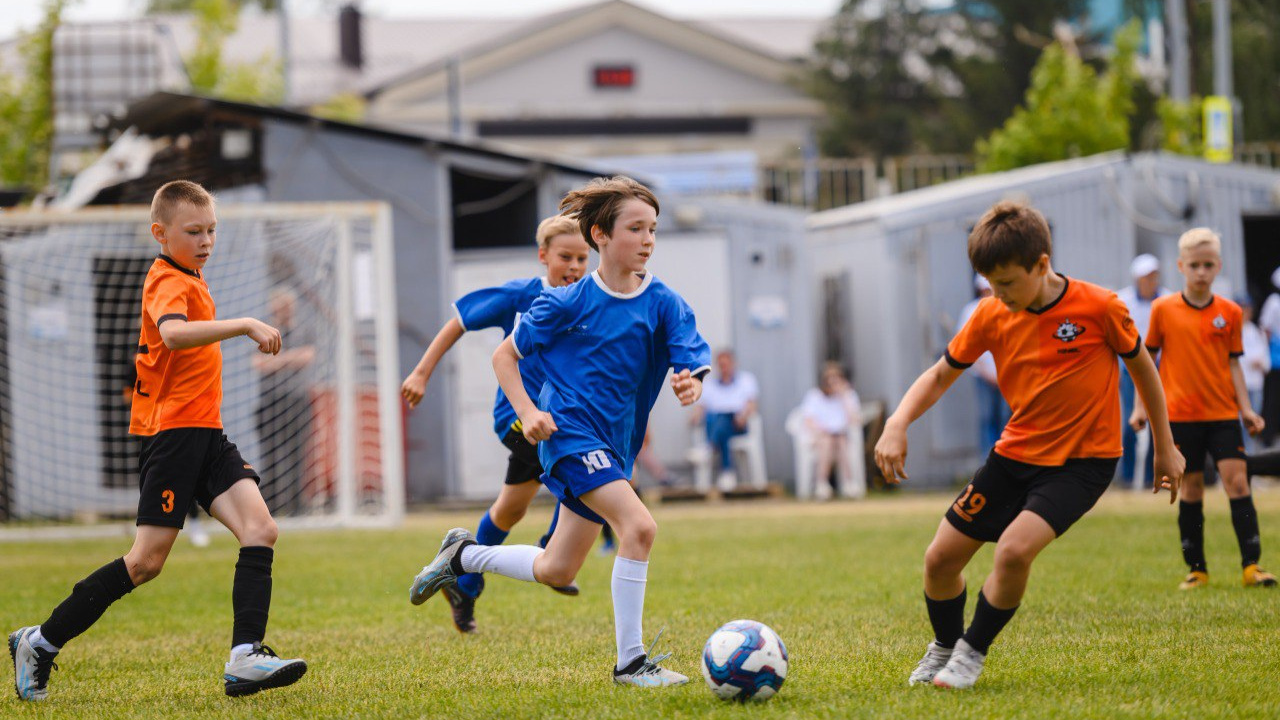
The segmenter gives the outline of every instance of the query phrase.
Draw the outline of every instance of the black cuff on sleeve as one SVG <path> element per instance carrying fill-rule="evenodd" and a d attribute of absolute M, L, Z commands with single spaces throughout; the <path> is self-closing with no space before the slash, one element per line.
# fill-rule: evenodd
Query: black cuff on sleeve
<path fill-rule="evenodd" d="M 170 314 L 162 315 L 156 322 L 157 328 L 166 321 L 177 319 L 184 321 L 188 321 L 188 317 L 183 314 L 173 313 L 175 314 Z"/>
<path fill-rule="evenodd" d="M 943 356 L 947 363 L 957 370 L 964 370 L 972 366 L 974 363 L 963 363 L 954 358 L 950 353 L 949 350 L 945 350 Z"/>
<path fill-rule="evenodd" d="M 1132 359 L 1138 356 L 1143 345 L 1141 337 L 1139 337 L 1131 351 L 1121 354 L 1121 357 L 1128 359 Z"/>
<path fill-rule="evenodd" d="M 1156 354 L 1160 351 L 1161 348 L 1148 345 L 1146 346 L 1148 353 L 1154 356 Z"/>
<path fill-rule="evenodd" d="M 1228 357 L 1233 358 L 1233 359 L 1242 357 L 1244 353 L 1242 352 L 1230 352 Z"/>

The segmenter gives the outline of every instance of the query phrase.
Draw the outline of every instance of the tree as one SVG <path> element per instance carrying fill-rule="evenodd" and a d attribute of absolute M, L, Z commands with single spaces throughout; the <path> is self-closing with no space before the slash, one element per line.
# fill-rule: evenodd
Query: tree
<path fill-rule="evenodd" d="M 53 63 L 53 35 L 61 21 L 62 13 L 71 0 L 44 0 L 44 17 L 39 26 L 20 42 L 25 71 L 19 80 L 9 73 L 0 74 L 0 127 L 5 128 L 0 134 L 0 185 L 42 188 L 47 180 L 53 133 L 53 94 L 52 85 Z"/>
<path fill-rule="evenodd" d="M 1130 142 L 1129 121 L 1135 110 L 1133 98 L 1137 77 L 1134 63 L 1141 31 L 1137 20 L 1131 22 L 1115 34 L 1115 48 L 1107 70 L 1101 76 L 1082 60 L 1073 45 L 1058 41 L 1045 49 L 1033 70 L 1025 104 L 1017 109 L 1001 128 L 977 144 L 979 172 L 993 172 L 1044 162 L 1127 148 Z"/>
<path fill-rule="evenodd" d="M 283 99 L 283 86 L 280 63 L 269 53 L 264 53 L 257 63 L 225 63 L 222 57 L 222 47 L 226 38 L 237 30 L 239 3 L 234 0 L 192 0 L 196 37 L 196 48 L 185 60 L 192 87 L 196 92 L 238 101 L 265 103 L 277 103 Z"/>
<path fill-rule="evenodd" d="M 193 12 L 199 0 L 148 0 L 145 12 L 146 14 L 177 13 Z M 243 7 L 251 5 L 255 5 L 266 11 L 275 11 L 278 6 L 277 0 L 233 0 L 237 11 Z"/>

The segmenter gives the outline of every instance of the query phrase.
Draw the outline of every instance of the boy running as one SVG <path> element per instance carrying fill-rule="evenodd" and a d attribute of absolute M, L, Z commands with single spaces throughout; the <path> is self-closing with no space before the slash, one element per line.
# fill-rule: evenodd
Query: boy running
<path fill-rule="evenodd" d="M 1258 518 L 1251 497 L 1240 420 L 1253 436 L 1264 430 L 1264 420 L 1253 410 L 1241 367 L 1243 316 L 1239 305 L 1212 292 L 1212 284 L 1221 269 L 1221 239 L 1210 229 L 1201 227 L 1186 231 L 1179 240 L 1178 268 L 1187 280 L 1183 292 L 1160 297 L 1153 301 L 1147 349 L 1162 356 L 1159 373 L 1168 397 L 1168 412 L 1175 442 L 1187 461 L 1178 518 L 1183 558 L 1190 572 L 1178 587 L 1187 591 L 1207 586 L 1209 579 L 1204 549 L 1203 468 L 1206 451 L 1213 457 L 1227 495 L 1242 562 L 1242 582 L 1245 587 L 1275 587 L 1277 577 L 1258 566 L 1261 548 Z M 1141 403 L 1136 403 L 1131 424 L 1140 431 L 1148 419 Z"/>
<path fill-rule="evenodd" d="M 230 657 L 223 676 L 226 695 L 238 696 L 295 683 L 308 669 L 301 659 L 283 660 L 263 644 L 271 596 L 271 570 L 278 529 L 258 489 L 259 476 L 223 432 L 220 411 L 222 396 L 222 340 L 246 335 L 261 352 L 274 355 L 282 349 L 280 332 L 255 318 L 215 320 L 215 306 L 202 273 L 216 242 L 215 198 L 197 183 L 181 180 L 167 183 L 156 192 L 151 205 L 151 234 L 162 248 L 145 279 L 142 302 L 142 326 L 138 347 L 130 433 L 141 436 L 140 493 L 136 536 L 130 552 L 84 577 L 42 625 L 21 628 L 9 635 L 9 650 L 14 663 L 16 693 L 23 700 L 44 700 L 54 659 L 67 643 L 89 629 L 114 602 L 160 573 L 193 500 L 232 532 L 241 545 L 232 587 L 233 625 Z"/>
<path fill-rule="evenodd" d="M 710 368 L 710 348 L 697 331 L 694 315 L 684 300 L 645 269 L 655 247 L 658 203 L 649 189 L 627 177 L 596 180 L 564 197 L 560 210 L 577 219 L 583 238 L 600 253 L 600 266 L 589 278 L 566 288 L 546 290 L 494 354 L 494 365 L 500 384 L 519 416 L 525 438 L 538 444 L 544 484 L 558 497 L 565 511 L 546 549 L 529 546 L 484 546 L 462 528 L 449 531 L 437 556 L 414 580 L 410 598 L 419 603 L 468 572 L 494 572 L 511 578 L 557 586 L 573 580 L 606 521 L 614 527 L 619 543 L 612 581 L 617 658 L 611 674 L 616 683 L 650 688 L 684 684 L 688 678 L 658 665 L 668 655 L 652 656 L 643 643 L 642 619 L 648 560 L 657 530 L 656 523 L 628 481 L 647 426 L 648 416 L 669 369 L 675 369 L 671 384 L 680 402 L 686 406 L 699 400 L 703 377 Z M 536 405 L 525 389 L 521 379 L 522 359 L 541 354 L 548 377 Z"/>
<path fill-rule="evenodd" d="M 987 210 L 968 238 L 971 266 L 991 283 L 995 296 L 983 299 L 937 363 L 914 382 L 889 420 L 875 450 L 877 464 L 889 482 L 906 479 L 907 427 L 938 400 L 965 369 L 989 351 L 994 358 L 1001 391 L 1013 414 L 986 462 L 948 510 L 925 554 L 925 604 L 935 637 L 908 681 L 958 689 L 972 688 L 981 673 L 991 643 L 1020 606 L 1034 559 L 1094 505 L 1111 482 L 1121 451 L 1118 356 L 1122 357 L 1151 413 L 1155 447 L 1156 491 L 1167 487 L 1175 498 L 1184 462 L 1173 444 L 1158 376 L 1125 306 L 1112 291 L 1055 273 L 1050 263 L 1052 244 L 1047 222 L 1035 208 L 1004 201 Z M 962 570 L 986 542 L 996 542 L 994 567 L 981 589 L 971 625 L 963 627 L 967 587 Z"/>

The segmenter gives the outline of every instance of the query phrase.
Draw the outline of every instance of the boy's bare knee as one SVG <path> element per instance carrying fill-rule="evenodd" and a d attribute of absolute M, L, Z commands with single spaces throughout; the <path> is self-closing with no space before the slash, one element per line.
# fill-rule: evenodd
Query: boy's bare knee
<path fill-rule="evenodd" d="M 657 531 L 657 523 L 651 518 L 647 518 L 633 524 L 627 528 L 623 541 L 641 548 L 648 549 L 652 547 L 656 539 Z"/>
<path fill-rule="evenodd" d="M 963 570 L 963 564 L 950 554 L 936 544 L 931 544 L 926 551 L 924 567 L 926 575 L 936 578 L 953 576 Z"/>
<path fill-rule="evenodd" d="M 995 552 L 994 562 L 996 567 L 1007 572 L 1025 572 L 1029 569 L 1036 554 L 1028 544 L 1015 542 L 1007 542 L 999 545 Z"/>
<path fill-rule="evenodd" d="M 516 524 L 526 516 L 526 509 L 512 506 L 503 505 L 494 509 L 495 511 L 491 516 L 491 521 L 500 528 L 504 528 L 509 531 Z"/>
<path fill-rule="evenodd" d="M 279 532 L 278 526 L 274 519 L 269 517 L 249 524 L 241 538 L 241 546 L 256 546 L 273 547 L 278 538 Z"/>
<path fill-rule="evenodd" d="M 126 566 L 129 576 L 135 587 L 155 579 L 162 571 L 166 558 L 162 555 L 151 553 L 126 558 Z"/>

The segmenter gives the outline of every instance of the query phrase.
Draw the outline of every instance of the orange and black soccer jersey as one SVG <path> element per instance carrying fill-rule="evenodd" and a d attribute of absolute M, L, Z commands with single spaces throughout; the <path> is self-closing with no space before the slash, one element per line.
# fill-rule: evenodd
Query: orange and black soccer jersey
<path fill-rule="evenodd" d="M 1237 420 L 1239 413 L 1230 367 L 1230 358 L 1242 356 L 1242 310 L 1236 303 L 1214 294 L 1203 308 L 1192 305 L 1181 292 L 1157 298 L 1152 305 L 1149 333 L 1146 343 L 1151 352 L 1160 351 L 1160 375 L 1167 399 L 1170 422 L 1191 422 Z"/>
<path fill-rule="evenodd" d="M 989 350 L 995 361 L 1000 390 L 1012 409 L 1012 416 L 994 449 L 1005 458 L 1032 465 L 1058 466 L 1073 458 L 1115 458 L 1122 455 L 1117 354 L 1131 359 L 1140 352 L 1140 337 L 1124 303 L 1113 292 L 1087 282 L 1064 278 L 1066 285 L 1060 298 L 1041 309 L 1012 312 L 995 297 L 982 300 L 967 323 L 950 343 L 944 357 L 954 368 L 967 368 Z"/>
<path fill-rule="evenodd" d="M 169 320 L 203 321 L 215 319 L 215 305 L 205 282 L 198 272 L 184 268 L 163 254 L 155 260 L 146 277 L 143 292 L 141 331 L 136 359 L 137 379 L 133 396 L 130 433 L 146 436 L 174 428 L 221 428 L 222 358 L 218 343 L 175 351 L 165 347 L 158 328 Z"/>

